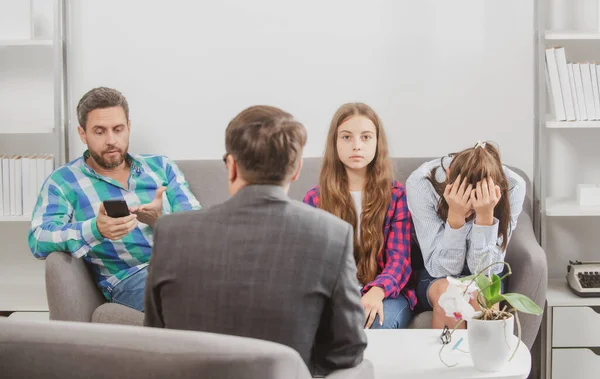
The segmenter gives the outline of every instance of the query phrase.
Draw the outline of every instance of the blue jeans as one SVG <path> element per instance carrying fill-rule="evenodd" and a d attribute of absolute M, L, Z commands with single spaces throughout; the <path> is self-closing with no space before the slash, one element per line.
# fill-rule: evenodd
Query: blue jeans
<path fill-rule="evenodd" d="M 146 267 L 120 282 L 112 289 L 111 296 L 111 302 L 117 303 L 135 309 L 144 313 L 144 296 L 147 274 L 147 265 Z"/>
<path fill-rule="evenodd" d="M 383 308 L 384 320 L 383 325 L 379 325 L 379 315 L 376 316 L 371 328 L 372 329 L 405 329 L 412 318 L 413 313 L 406 298 L 401 293 L 396 299 L 383 299 Z"/>

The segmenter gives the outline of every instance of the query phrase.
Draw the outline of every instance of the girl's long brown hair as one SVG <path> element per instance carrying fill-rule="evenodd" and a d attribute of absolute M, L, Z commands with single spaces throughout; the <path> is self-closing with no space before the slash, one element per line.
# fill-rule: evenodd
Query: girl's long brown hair
<path fill-rule="evenodd" d="M 346 221 L 352 225 L 354 230 L 354 255 L 357 266 L 357 277 L 361 283 L 366 284 L 374 280 L 378 272 L 377 263 L 377 257 L 384 245 L 383 228 L 387 211 L 391 200 L 392 172 L 386 137 L 380 120 L 376 113 L 368 105 L 361 103 L 346 103 L 339 108 L 332 119 L 327 138 L 323 164 L 320 175 L 319 183 L 320 203 L 319 207 Z M 363 116 L 372 121 L 376 128 L 377 144 L 376 151 L 373 161 L 368 165 L 366 183 L 362 195 L 362 210 L 360 228 L 360 243 L 357 238 L 357 213 L 349 189 L 348 179 L 346 170 L 337 153 L 337 145 L 338 127 L 345 121 L 354 116 Z"/>
<path fill-rule="evenodd" d="M 449 154 L 453 159 L 450 164 L 448 176 L 444 182 L 438 182 L 435 178 L 436 172 L 440 167 L 433 168 L 429 174 L 428 179 L 432 184 L 435 190 L 440 196 L 437 212 L 439 216 L 442 220 L 446 221 L 448 216 L 448 204 L 443 195 L 446 185 L 454 182 L 459 174 L 462 178 L 467 178 L 467 185 L 472 184 L 474 189 L 477 182 L 489 177 L 501 188 L 501 198 L 494 209 L 494 215 L 499 221 L 498 236 L 502 236 L 502 243 L 501 248 L 505 251 L 508 241 L 508 233 L 510 225 L 511 212 L 510 207 L 508 182 L 501 161 L 499 149 L 487 141 L 483 144 L 477 144 L 475 147 L 466 149 L 461 152 Z M 441 159 L 441 168 L 445 172 L 448 167 L 444 167 L 443 157 Z"/>

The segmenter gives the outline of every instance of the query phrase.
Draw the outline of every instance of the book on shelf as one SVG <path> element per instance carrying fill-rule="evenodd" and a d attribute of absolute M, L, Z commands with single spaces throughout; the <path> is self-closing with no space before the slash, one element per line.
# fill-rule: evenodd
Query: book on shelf
<path fill-rule="evenodd" d="M 550 47 L 545 49 L 546 71 L 546 83 L 548 91 L 548 102 L 553 115 L 556 121 L 589 121 L 600 120 L 600 65 L 588 62 L 568 62 L 565 47 Z"/>
<path fill-rule="evenodd" d="M 553 107 L 555 114 L 556 120 L 562 121 L 566 121 L 566 117 L 565 108 L 562 95 L 557 63 L 555 56 L 555 48 L 547 48 L 546 51 L 546 64 L 548 72 L 550 91 L 552 95 Z"/>
<path fill-rule="evenodd" d="M 10 216 L 10 173 L 9 168 L 10 157 L 6 155 L 2 155 L 2 177 L 3 197 L 2 201 L 3 203 L 3 216 Z"/>
<path fill-rule="evenodd" d="M 28 216 L 32 214 L 34 208 L 42 186 L 47 177 L 51 175 L 54 169 L 54 156 L 51 154 L 37 154 L 35 155 L 0 155 L 0 215 L 9 216 L 20 216 L 24 215 Z"/>
<path fill-rule="evenodd" d="M 589 119 L 585 104 L 585 98 L 584 93 L 581 73 L 580 64 L 576 63 L 573 63 L 574 78 L 576 89 L 578 102 L 578 106 L 580 111 L 581 118 L 579 120 L 585 121 Z"/>
<path fill-rule="evenodd" d="M 570 121 L 574 121 L 576 119 L 575 115 L 574 104 L 572 93 L 572 89 L 570 85 L 565 49 L 561 47 L 554 49 L 554 56 L 556 60 L 556 64 L 558 73 L 561 92 L 565 109 L 565 114 L 566 120 Z"/>
<path fill-rule="evenodd" d="M 592 81 L 591 76 L 590 65 L 591 64 L 587 63 L 580 64 L 584 95 L 585 99 L 585 105 L 589 120 L 597 120 L 598 118 L 596 114 L 594 101 Z"/>
<path fill-rule="evenodd" d="M 575 117 L 576 120 L 581 120 L 581 113 L 579 105 L 577 92 L 575 84 L 575 81 L 573 69 L 573 65 L 572 63 L 568 63 L 567 65 L 567 69 L 569 77 L 569 84 L 571 88 L 571 94 L 573 98 Z"/>

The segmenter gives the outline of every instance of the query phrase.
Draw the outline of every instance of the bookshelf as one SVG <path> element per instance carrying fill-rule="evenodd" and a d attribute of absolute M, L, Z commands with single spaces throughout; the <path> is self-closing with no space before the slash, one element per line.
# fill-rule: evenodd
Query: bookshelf
<path fill-rule="evenodd" d="M 538 213 L 540 242 L 548 257 L 549 283 L 544 321 L 541 329 L 542 353 L 542 378 L 553 379 L 565 377 L 564 355 L 568 353 L 572 367 L 600 367 L 600 356 L 588 353 L 600 347 L 600 322 L 586 322 L 588 315 L 598 315 L 595 311 L 600 303 L 600 298 L 580 298 L 572 294 L 566 282 L 567 266 L 570 260 L 600 261 L 597 247 L 600 242 L 600 206 L 581 206 L 577 199 L 577 185 L 600 183 L 600 150 L 596 147 L 600 138 L 600 23 L 600 0 L 538 0 L 538 21 L 537 110 L 538 124 L 536 142 L 536 196 L 541 201 Z M 585 324 L 587 340 L 577 337 L 580 326 Z M 559 339 L 566 335 L 576 336 L 567 343 Z M 584 379 L 595 377 L 592 369 Z M 555 68 L 546 61 L 554 59 Z"/>
<path fill-rule="evenodd" d="M 4 99 L 0 107 L 0 154 L 13 155 L 48 153 L 54 154 L 54 167 L 65 163 L 67 154 L 67 120 L 65 43 L 66 33 L 66 0 L 51 0 L 44 2 L 32 2 L 32 7 L 40 6 L 32 11 L 32 39 L 0 39 L 0 58 L 2 62 L 0 96 Z M 45 287 L 45 263 L 35 259 L 29 250 L 27 239 L 32 215 L 8 216 L 0 215 L 0 312 L 41 312 L 47 314 L 48 310 Z"/>

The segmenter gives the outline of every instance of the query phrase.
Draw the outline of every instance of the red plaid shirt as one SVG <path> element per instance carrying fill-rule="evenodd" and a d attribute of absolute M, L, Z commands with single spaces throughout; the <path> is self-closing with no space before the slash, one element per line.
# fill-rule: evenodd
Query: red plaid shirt
<path fill-rule="evenodd" d="M 417 302 L 415 291 L 407 286 L 412 273 L 410 251 L 411 234 L 412 224 L 406 200 L 406 195 L 404 186 L 395 180 L 392 184 L 392 199 L 383 225 L 385 240 L 384 248 L 377 258 L 378 268 L 378 276 L 362 288 L 363 295 L 371 288 L 375 286 L 383 288 L 385 292 L 385 298 L 396 298 L 401 294 L 406 297 L 412 310 Z M 317 187 L 313 187 L 304 197 L 303 202 L 314 207 L 318 208 L 320 199 Z"/>

